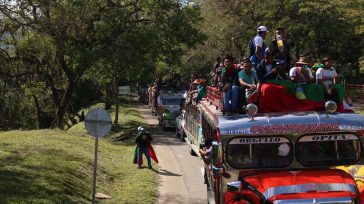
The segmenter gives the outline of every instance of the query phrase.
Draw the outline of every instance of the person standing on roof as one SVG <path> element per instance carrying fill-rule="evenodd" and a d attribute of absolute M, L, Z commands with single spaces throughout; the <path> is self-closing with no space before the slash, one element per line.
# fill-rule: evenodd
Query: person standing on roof
<path fill-rule="evenodd" d="M 268 50 L 265 55 L 265 56 L 264 60 L 260 63 L 258 65 L 256 69 L 258 80 L 262 83 L 266 82 L 268 80 L 283 80 L 285 79 L 285 75 L 282 70 L 283 70 L 283 63 L 274 61 L 275 57 L 275 54 L 269 50 Z"/>
<path fill-rule="evenodd" d="M 212 84 L 214 87 L 218 86 L 218 84 L 221 79 L 221 75 L 222 59 L 219 57 L 217 57 L 216 61 L 213 68 L 213 80 Z"/>
<path fill-rule="evenodd" d="M 290 70 L 290 63 L 291 59 L 290 52 L 290 45 L 287 41 L 286 38 L 286 34 L 284 28 L 280 27 L 278 27 L 275 32 L 275 36 L 269 48 L 272 52 L 276 54 L 276 59 L 279 60 L 284 61 L 284 70 L 287 74 Z"/>
<path fill-rule="evenodd" d="M 266 47 L 265 43 L 264 42 L 265 39 L 268 31 L 266 27 L 264 26 L 259 26 L 257 29 L 257 35 L 253 38 L 250 40 L 249 47 L 249 58 L 251 61 L 254 67 L 255 68 L 264 58 Z"/>

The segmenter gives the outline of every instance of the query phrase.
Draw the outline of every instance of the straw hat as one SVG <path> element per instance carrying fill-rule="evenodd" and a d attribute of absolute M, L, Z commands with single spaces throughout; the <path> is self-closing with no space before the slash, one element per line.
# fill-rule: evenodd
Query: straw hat
<path fill-rule="evenodd" d="M 200 80 L 198 79 L 196 79 L 192 82 L 195 84 L 200 84 Z"/>
<path fill-rule="evenodd" d="M 308 57 L 300 57 L 298 61 L 295 63 L 298 64 L 307 65 L 312 63 L 312 59 L 311 61 Z"/>

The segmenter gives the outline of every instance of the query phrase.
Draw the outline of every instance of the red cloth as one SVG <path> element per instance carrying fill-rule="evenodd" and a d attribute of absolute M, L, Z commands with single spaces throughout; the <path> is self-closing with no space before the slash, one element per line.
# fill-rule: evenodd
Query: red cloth
<path fill-rule="evenodd" d="M 294 93 L 288 92 L 286 87 L 278 84 L 268 83 L 270 84 L 263 84 L 261 88 L 261 93 L 258 98 L 258 103 L 259 111 L 263 113 L 270 112 L 279 112 L 300 111 L 325 111 L 325 101 L 315 101 L 307 99 L 297 99 Z M 343 110 L 343 103 L 339 103 L 337 110 L 339 112 L 348 112 Z M 250 98 L 254 99 L 253 98 L 257 99 L 257 96 Z"/>
<path fill-rule="evenodd" d="M 154 160 L 157 164 L 158 162 L 158 160 L 153 148 L 151 144 L 150 144 L 148 148 L 149 150 L 150 158 Z M 134 153 L 133 163 L 136 164 L 138 164 L 138 146 L 136 146 Z M 141 162 L 143 165 L 143 159 L 141 158 L 142 159 Z"/>
<path fill-rule="evenodd" d="M 225 77 L 227 78 L 231 77 L 233 73 L 234 67 L 226 67 Z"/>

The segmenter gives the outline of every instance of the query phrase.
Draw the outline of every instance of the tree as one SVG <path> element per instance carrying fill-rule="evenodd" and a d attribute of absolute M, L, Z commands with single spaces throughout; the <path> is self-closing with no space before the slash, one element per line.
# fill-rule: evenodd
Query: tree
<path fill-rule="evenodd" d="M 75 110 L 70 110 L 77 106 L 73 103 L 78 84 L 84 80 L 92 80 L 105 87 L 106 93 L 115 93 L 114 87 L 125 81 L 135 84 L 153 76 L 155 64 L 159 61 L 164 61 L 170 64 L 177 63 L 185 48 L 191 48 L 200 38 L 198 30 L 194 28 L 194 23 L 199 20 L 197 7 L 191 6 L 183 6 L 178 1 L 160 0 L 150 0 L 146 1 L 136 0 L 98 0 L 94 1 L 82 0 L 75 1 L 71 0 L 53 1 L 23 0 L 25 1 L 4 2 L 0 4 L 0 12 L 4 17 L 1 21 L 7 22 L 12 29 L 11 36 L 11 46 L 4 50 L 2 65 L 9 66 L 9 62 L 13 63 L 16 68 L 16 75 L 10 75 L 11 67 L 3 73 L 3 83 L 6 84 L 16 77 L 18 85 L 13 87 L 20 92 L 20 87 L 25 87 L 23 98 L 33 98 L 36 111 L 35 118 L 39 118 L 44 110 L 50 108 L 39 106 L 50 99 L 52 103 L 54 126 L 63 129 L 67 115 L 74 114 Z M 40 97 L 40 93 L 47 94 Z"/>

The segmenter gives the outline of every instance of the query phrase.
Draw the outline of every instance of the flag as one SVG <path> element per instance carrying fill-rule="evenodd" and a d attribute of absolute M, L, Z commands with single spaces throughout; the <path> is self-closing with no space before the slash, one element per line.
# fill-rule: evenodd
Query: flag
<path fill-rule="evenodd" d="M 158 159 L 153 148 L 151 144 L 150 144 L 148 148 L 149 150 L 150 158 L 154 160 L 157 164 L 158 163 Z M 137 144 L 134 152 L 133 162 L 134 164 L 138 164 L 138 146 Z M 143 158 L 141 158 L 141 162 L 143 165 Z"/>
<path fill-rule="evenodd" d="M 311 84 L 301 84 L 293 83 L 287 80 L 282 81 L 269 81 L 261 86 L 261 92 L 258 99 L 258 105 L 260 112 L 279 112 L 302 111 L 325 111 L 325 93 L 323 88 L 321 85 Z M 343 84 L 334 84 L 333 87 L 336 91 L 338 100 L 339 102 L 337 110 L 339 112 L 349 112 L 343 109 L 343 101 L 345 93 Z"/>

